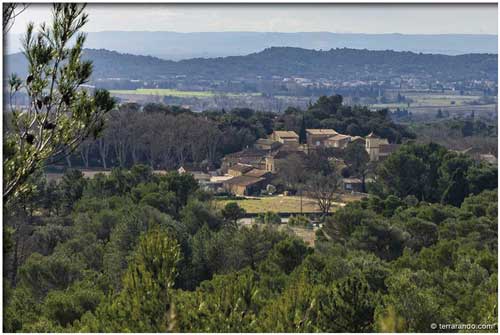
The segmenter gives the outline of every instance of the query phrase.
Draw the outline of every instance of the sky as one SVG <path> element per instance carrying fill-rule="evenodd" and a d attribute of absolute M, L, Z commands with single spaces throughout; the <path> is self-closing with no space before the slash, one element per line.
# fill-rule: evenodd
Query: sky
<path fill-rule="evenodd" d="M 321 4 L 317 5 L 309 4 L 255 4 L 251 5 L 239 4 L 143 4 L 89 4 L 87 8 L 89 15 L 89 22 L 83 30 L 88 32 L 109 31 L 165 31 L 188 32 L 242 31 L 279 32 L 307 32 L 320 31 L 342 33 L 390 33 L 413 34 L 497 34 L 498 26 L 497 4 L 440 4 L 397 5 L 391 4 L 363 5 Z M 27 22 L 39 23 L 50 19 L 51 5 L 43 4 L 32 4 L 26 11 L 19 15 L 9 33 L 15 34 L 24 33 Z"/>

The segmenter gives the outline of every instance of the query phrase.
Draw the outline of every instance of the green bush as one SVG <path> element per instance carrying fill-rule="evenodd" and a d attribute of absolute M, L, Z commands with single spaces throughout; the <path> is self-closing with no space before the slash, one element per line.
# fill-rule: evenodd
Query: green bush
<path fill-rule="evenodd" d="M 263 224 L 281 224 L 281 217 L 277 214 L 273 212 L 269 211 L 265 213 L 259 213 L 259 214 L 256 219 L 257 222 Z"/>
<path fill-rule="evenodd" d="M 310 226 L 310 221 L 306 216 L 302 215 L 299 215 L 295 216 L 290 216 L 288 223 L 291 226 L 306 227 L 306 228 Z"/>

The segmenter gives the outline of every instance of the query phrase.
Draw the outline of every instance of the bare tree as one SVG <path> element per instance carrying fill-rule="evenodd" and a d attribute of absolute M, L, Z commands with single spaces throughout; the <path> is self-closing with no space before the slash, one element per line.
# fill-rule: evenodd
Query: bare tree
<path fill-rule="evenodd" d="M 97 146 L 98 150 L 101 160 L 102 165 L 104 169 L 107 169 L 107 165 L 106 160 L 107 162 L 110 146 L 110 142 L 108 136 L 105 136 L 108 134 L 104 134 L 104 135 L 97 139 Z"/>
<path fill-rule="evenodd" d="M 82 143 L 79 148 L 79 152 L 85 167 L 85 168 L 89 168 L 89 158 L 90 152 L 93 146 L 93 144 L 94 142 L 88 139 L 83 142 Z"/>
<path fill-rule="evenodd" d="M 210 124 L 205 134 L 205 142 L 207 149 L 207 160 L 210 168 L 213 166 L 217 158 L 217 151 L 221 142 L 222 137 L 222 133 L 215 124 Z"/>
<path fill-rule="evenodd" d="M 129 135 L 130 135 L 128 127 L 129 124 L 126 117 L 124 117 L 126 112 L 122 110 L 116 110 L 110 113 L 110 117 L 108 123 L 107 131 L 109 135 L 111 146 L 113 150 L 120 167 L 124 167 L 126 162 L 129 145 L 132 140 Z"/>
<path fill-rule="evenodd" d="M 315 200 L 323 215 L 328 215 L 332 206 L 333 206 L 334 202 L 338 201 L 340 197 L 337 192 L 339 187 L 339 179 L 337 174 L 333 173 L 328 175 L 318 174 L 313 175 L 306 183 L 306 188 L 309 196 L 310 196 Z"/>

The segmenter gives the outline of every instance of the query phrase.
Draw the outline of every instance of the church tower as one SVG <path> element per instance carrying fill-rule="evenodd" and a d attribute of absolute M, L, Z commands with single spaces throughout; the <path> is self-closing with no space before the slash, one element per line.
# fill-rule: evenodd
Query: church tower
<path fill-rule="evenodd" d="M 365 138 L 365 148 L 370 157 L 370 161 L 377 161 L 379 158 L 379 156 L 380 138 L 377 136 L 372 132 Z"/>

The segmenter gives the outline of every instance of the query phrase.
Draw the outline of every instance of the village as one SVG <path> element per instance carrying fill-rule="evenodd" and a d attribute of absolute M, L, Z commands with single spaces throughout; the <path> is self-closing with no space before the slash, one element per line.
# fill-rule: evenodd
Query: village
<path fill-rule="evenodd" d="M 227 155 L 223 158 L 221 168 L 216 171 L 197 171 L 182 167 L 178 168 L 179 173 L 191 173 L 203 188 L 212 191 L 216 194 L 226 192 L 236 196 L 258 196 L 264 194 L 273 195 L 276 191 L 274 183 L 280 175 L 280 166 L 292 155 L 305 156 L 319 149 L 328 148 L 345 149 L 348 144 L 357 142 L 364 145 L 371 161 L 381 161 L 398 148 L 399 144 L 390 144 L 387 139 L 383 139 L 372 133 L 365 137 L 345 135 L 331 129 L 306 129 L 306 143 L 300 143 L 298 134 L 294 131 L 282 130 L 273 131 L 267 138 L 258 139 L 252 148 L 247 148 L 241 151 Z M 343 192 L 356 193 L 362 193 L 362 181 L 358 178 L 342 178 L 340 187 Z M 339 166 L 345 165 L 340 158 L 331 157 L 332 164 Z"/>

